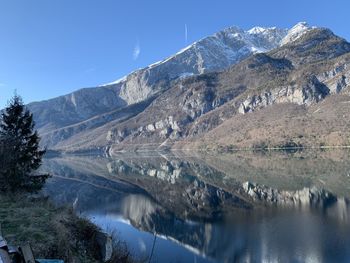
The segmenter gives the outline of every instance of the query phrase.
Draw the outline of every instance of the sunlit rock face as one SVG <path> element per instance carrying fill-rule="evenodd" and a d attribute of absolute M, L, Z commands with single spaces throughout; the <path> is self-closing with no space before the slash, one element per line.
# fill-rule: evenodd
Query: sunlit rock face
<path fill-rule="evenodd" d="M 147 109 L 132 120 L 119 125 L 115 125 L 111 132 L 117 134 L 122 130 L 127 129 L 131 132 L 120 140 L 110 141 L 111 147 L 109 152 L 113 155 L 113 149 L 117 151 L 125 149 L 128 145 L 134 149 L 133 145 L 143 145 L 152 149 L 169 145 L 189 139 L 199 142 L 202 136 L 210 132 L 214 133 L 225 123 L 229 123 L 227 129 L 234 128 L 235 122 L 230 123 L 230 119 L 239 119 L 239 114 L 254 113 L 247 116 L 248 121 L 260 110 L 277 105 L 293 104 L 305 109 L 317 104 L 334 95 L 342 95 L 346 101 L 346 93 L 349 82 L 349 72 L 348 68 L 349 60 L 350 44 L 335 35 L 327 29 L 313 29 L 307 30 L 292 41 L 285 44 L 266 53 L 259 53 L 251 56 L 227 70 L 222 72 L 198 75 L 174 82 L 168 90 L 157 98 L 153 102 Z M 236 142 L 233 137 L 233 145 L 241 143 L 243 139 Z M 284 140 L 280 135 L 276 134 L 277 140 Z M 166 121 L 171 117 L 171 124 Z M 210 137 L 219 140 L 214 135 Z M 302 143 L 310 143 L 306 141 Z"/>
<path fill-rule="evenodd" d="M 344 93 L 349 85 L 349 57 L 345 55 L 350 52 L 350 45 L 344 40 L 334 35 L 330 30 L 311 27 L 302 22 L 290 29 L 256 27 L 249 30 L 231 27 L 196 42 L 166 59 L 135 71 L 119 80 L 105 85 L 88 89 L 83 89 L 64 96 L 41 102 L 32 103 L 28 106 L 34 114 L 42 140 L 42 145 L 51 148 L 68 151 L 83 151 L 94 150 L 112 154 L 116 151 L 130 149 L 134 151 L 137 144 L 152 149 L 172 146 L 176 142 L 195 138 L 209 132 L 236 115 L 250 113 L 278 104 L 291 103 L 302 106 L 309 106 L 320 102 L 331 95 Z"/>
<path fill-rule="evenodd" d="M 124 79 L 121 90 L 120 97 L 129 104 L 138 102 L 157 92 L 161 87 L 154 88 L 162 80 L 171 80 L 177 78 L 182 78 L 203 73 L 222 70 L 247 58 L 249 55 L 262 52 L 266 52 L 290 41 L 290 32 L 286 29 L 256 27 L 246 31 L 236 27 L 230 27 L 211 36 L 202 39 L 185 48 L 174 55 L 164 60 L 153 64 L 143 69 L 133 72 Z M 305 26 L 305 30 L 299 30 L 300 36 L 311 27 Z"/>

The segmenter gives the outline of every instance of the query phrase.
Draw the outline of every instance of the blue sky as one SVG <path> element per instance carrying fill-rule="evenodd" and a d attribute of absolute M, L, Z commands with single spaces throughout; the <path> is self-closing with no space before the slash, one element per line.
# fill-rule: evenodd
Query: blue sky
<path fill-rule="evenodd" d="M 300 21 L 306 21 L 311 25 L 328 27 L 341 36 L 350 40 L 349 20 L 350 0 L 293 0 L 288 1 L 276 0 L 235 1 L 231 0 L 178 0 L 174 1 L 158 0 L 0 0 L 0 107 L 4 106 L 15 90 L 28 102 L 46 99 L 65 94 L 83 87 L 89 87 L 113 81 L 136 69 L 165 58 L 194 41 L 234 24 L 246 30 L 256 25 L 267 26 L 290 27 Z"/>

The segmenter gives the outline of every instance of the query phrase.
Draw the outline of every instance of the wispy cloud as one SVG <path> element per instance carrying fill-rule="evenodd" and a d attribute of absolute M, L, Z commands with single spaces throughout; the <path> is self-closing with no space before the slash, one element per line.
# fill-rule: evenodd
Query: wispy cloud
<path fill-rule="evenodd" d="M 133 60 L 137 60 L 141 52 L 141 48 L 139 43 L 138 40 L 133 50 Z"/>
<path fill-rule="evenodd" d="M 188 41 L 188 28 L 186 23 L 185 25 L 185 41 L 186 45 Z"/>
<path fill-rule="evenodd" d="M 1 83 L 0 81 L 0 87 L 3 87 L 7 85 L 5 83 Z"/>

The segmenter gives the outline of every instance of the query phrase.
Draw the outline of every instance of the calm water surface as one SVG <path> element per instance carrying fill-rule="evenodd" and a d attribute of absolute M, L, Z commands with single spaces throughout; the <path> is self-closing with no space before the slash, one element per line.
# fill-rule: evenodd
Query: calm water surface
<path fill-rule="evenodd" d="M 329 151 L 287 154 L 275 153 L 264 154 L 242 153 L 227 155 L 201 155 L 173 153 L 157 153 L 137 155 L 123 154 L 109 159 L 96 156 L 64 156 L 46 159 L 42 169 L 54 175 L 50 180 L 45 190 L 58 204 L 72 204 L 77 213 L 89 218 L 108 232 L 123 240 L 131 251 L 140 258 L 149 259 L 153 262 L 350 262 L 350 151 Z M 247 182 L 254 183 L 255 188 L 247 187 Z"/>

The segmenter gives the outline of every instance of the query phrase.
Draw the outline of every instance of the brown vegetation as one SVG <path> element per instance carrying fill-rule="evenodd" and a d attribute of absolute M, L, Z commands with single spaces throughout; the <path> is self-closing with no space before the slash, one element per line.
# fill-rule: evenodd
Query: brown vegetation
<path fill-rule="evenodd" d="M 85 218 L 81 218 L 74 214 L 72 209 L 63 207 L 59 208 L 50 203 L 46 198 L 23 195 L 10 196 L 8 195 L 0 195 L 0 215 L 3 233 L 9 244 L 18 246 L 27 242 L 31 244 L 34 254 L 36 258 L 55 258 L 64 259 L 66 263 L 75 262 L 89 263 L 100 262 L 100 250 L 95 238 L 100 229 Z M 113 258 L 108 262 L 134 262 L 130 254 L 124 246 L 116 245 L 113 252 Z"/>

